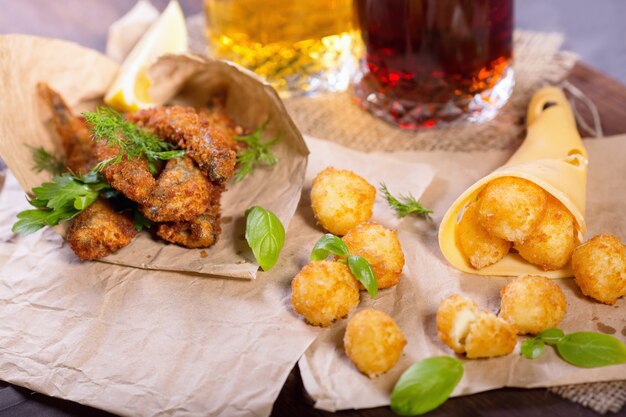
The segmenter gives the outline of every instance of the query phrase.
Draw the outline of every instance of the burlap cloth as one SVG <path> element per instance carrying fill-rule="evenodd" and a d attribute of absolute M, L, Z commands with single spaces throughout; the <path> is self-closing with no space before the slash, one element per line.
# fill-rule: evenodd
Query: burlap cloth
<path fill-rule="evenodd" d="M 402 131 L 370 115 L 354 105 L 349 92 L 329 94 L 312 97 L 292 98 L 285 100 L 286 107 L 303 134 L 331 139 L 345 146 L 365 151 L 428 150 L 443 150 L 465 152 L 494 149 L 505 149 L 517 147 L 523 138 L 526 106 L 533 92 L 540 86 L 546 84 L 559 84 L 567 75 L 577 60 L 576 54 L 558 50 L 563 42 L 563 35 L 524 31 L 516 31 L 514 38 L 515 61 L 514 66 L 516 84 L 512 97 L 494 120 L 484 124 L 464 127 L 422 131 L 417 133 Z M 549 390 L 569 400 L 587 406 L 599 413 L 618 412 L 626 402 L 626 381 L 582 384 L 550 388 Z M 207 47 L 204 32 L 204 20 L 200 14 L 188 19 L 191 50 L 206 53 Z"/>

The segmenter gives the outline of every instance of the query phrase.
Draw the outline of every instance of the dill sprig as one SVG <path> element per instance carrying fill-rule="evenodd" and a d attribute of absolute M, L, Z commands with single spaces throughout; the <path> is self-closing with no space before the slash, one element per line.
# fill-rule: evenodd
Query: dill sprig
<path fill-rule="evenodd" d="M 279 136 L 270 141 L 262 142 L 262 136 L 267 126 L 268 122 L 265 123 L 248 135 L 236 136 L 235 140 L 247 144 L 239 150 L 237 157 L 238 168 L 235 177 L 235 183 L 240 182 L 251 173 L 257 165 L 272 166 L 278 162 L 278 158 L 272 153 L 271 148 L 280 141 L 281 137 Z"/>
<path fill-rule="evenodd" d="M 387 187 L 384 183 L 380 183 L 380 190 L 383 194 L 389 206 L 395 210 L 397 216 L 401 218 L 413 214 L 430 220 L 430 215 L 433 211 L 424 207 L 421 203 L 410 194 L 407 196 L 403 195 L 399 195 L 398 198 L 394 197 L 389 191 Z"/>
<path fill-rule="evenodd" d="M 124 119 L 122 115 L 110 107 L 98 107 L 96 111 L 83 113 L 87 123 L 91 129 L 93 138 L 98 142 L 104 142 L 110 147 L 119 147 L 120 152 L 114 157 L 101 161 L 94 169 L 99 172 L 108 165 L 118 163 L 125 157 L 131 159 L 145 156 L 148 161 L 151 172 L 156 173 L 156 162 L 184 156 L 184 150 L 175 150 L 173 145 L 160 139 L 154 134 Z"/>
<path fill-rule="evenodd" d="M 33 147 L 28 145 L 31 151 L 33 162 L 33 169 L 38 173 L 45 171 L 53 175 L 59 175 L 66 171 L 66 165 L 64 159 L 56 156 L 47 151 L 42 147 Z"/>

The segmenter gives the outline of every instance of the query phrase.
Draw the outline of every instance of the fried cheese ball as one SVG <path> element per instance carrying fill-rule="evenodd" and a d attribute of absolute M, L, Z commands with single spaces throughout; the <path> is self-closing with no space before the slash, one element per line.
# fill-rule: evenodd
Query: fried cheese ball
<path fill-rule="evenodd" d="M 336 320 L 344 317 L 359 304 L 360 297 L 358 282 L 345 264 L 333 261 L 320 261 L 307 264 L 292 280 L 292 304 L 296 312 L 304 316 L 307 322 L 313 325 L 324 327 L 330 326 Z"/>
<path fill-rule="evenodd" d="M 549 328 L 555 327 L 561 322 L 565 315 L 567 305 L 565 295 L 559 286 L 553 281 L 545 277 L 537 276 L 523 276 L 513 280 L 501 289 L 501 299 L 500 317 L 515 326 L 518 334 L 537 334 Z"/>
<path fill-rule="evenodd" d="M 363 178 L 348 170 L 340 170 L 332 167 L 328 167 L 317 174 L 312 184 L 311 197 L 312 209 L 317 220 L 322 227 L 331 233 L 342 236 L 355 226 L 371 218 L 376 194 L 376 189 Z"/>
<path fill-rule="evenodd" d="M 477 204 L 474 202 L 467 206 L 459 223 L 456 230 L 457 234 L 457 240 L 463 253 L 473 267 L 477 269 L 481 269 L 497 262 L 507 254 L 511 246 L 510 242 L 490 234 L 481 225 L 478 221 L 477 212 Z"/>
<path fill-rule="evenodd" d="M 513 352 L 517 341 L 517 334 L 514 326 L 491 313 L 481 311 L 476 319 L 469 327 L 469 331 L 465 343 L 466 356 L 471 359 L 478 358 L 487 358 L 507 355 Z"/>
<path fill-rule="evenodd" d="M 574 217 L 566 207 L 554 197 L 549 196 L 545 212 L 543 217 L 536 228 L 530 236 L 522 242 L 515 243 L 514 247 L 524 259 L 533 264 L 541 266 L 545 270 L 554 270 L 562 268 L 570 261 L 572 253 L 578 241 Z"/>
<path fill-rule="evenodd" d="M 391 317 L 384 312 L 372 309 L 366 309 L 357 313 L 349 320 L 344 337 L 344 345 L 346 354 L 360 371 L 369 377 L 373 378 L 390 370 L 398 361 L 407 342 L 400 328 Z"/>
<path fill-rule="evenodd" d="M 605 304 L 613 304 L 622 296 L 626 296 L 626 249 L 617 236 L 609 234 L 601 234 L 591 239 L 574 250 L 572 257 L 572 267 L 576 282 L 584 295 L 591 297 Z"/>
<path fill-rule="evenodd" d="M 387 229 L 375 222 L 366 222 L 358 225 L 346 233 L 343 239 L 351 255 L 359 255 L 366 259 L 372 267 L 377 283 L 379 289 L 388 288 L 397 284 L 401 276 L 405 261 L 401 245 L 394 230 Z M 359 283 L 360 288 L 364 289 L 363 285 Z"/>
<path fill-rule="evenodd" d="M 479 221 L 484 228 L 491 234 L 511 242 L 521 242 L 530 236 L 544 214 L 548 195 L 542 188 L 527 180 L 515 177 L 503 177 L 492 180 L 478 194 L 478 207 L 477 212 Z"/>
<path fill-rule="evenodd" d="M 461 295 L 452 295 L 441 302 L 436 315 L 436 323 L 440 340 L 457 353 L 465 353 L 468 358 L 482 358 L 506 355 L 513 351 L 517 342 L 516 330 L 511 324 L 491 313 L 479 310 L 475 302 Z"/>

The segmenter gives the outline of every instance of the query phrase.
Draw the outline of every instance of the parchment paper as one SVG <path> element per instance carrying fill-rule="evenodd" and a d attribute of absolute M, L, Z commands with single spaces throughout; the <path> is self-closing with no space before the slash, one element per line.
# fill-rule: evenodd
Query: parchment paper
<path fill-rule="evenodd" d="M 306 324 L 290 307 L 290 280 L 307 263 L 313 244 L 324 233 L 315 223 L 307 197 L 303 198 L 288 230 L 285 247 L 275 268 L 252 281 L 229 279 L 206 279 L 196 274 L 143 270 L 95 262 L 78 262 L 59 235 L 48 229 L 26 238 L 17 238 L 10 230 L 15 214 L 26 207 L 22 190 L 10 173 L 0 196 L 0 379 L 50 395 L 72 400 L 123 415 L 134 416 L 266 416 L 292 368 L 304 351 L 323 330 Z M 379 154 L 361 154 L 320 140 L 308 139 L 312 154 L 304 194 L 308 196 L 311 179 L 325 164 L 353 169 L 372 181 L 384 179 L 390 189 L 413 193 L 418 199 L 432 178 L 433 170 L 408 159 L 404 162 Z M 382 222 L 390 220 L 378 199 L 374 208 L 374 218 Z"/>
<path fill-rule="evenodd" d="M 171 102 L 197 106 L 205 105 L 214 97 L 223 96 L 226 100 L 226 111 L 242 126 L 253 130 L 269 119 L 266 135 L 268 139 L 280 134 L 283 139 L 273 148 L 280 161 L 275 167 L 258 169 L 244 181 L 237 184 L 229 183 L 222 199 L 222 233 L 217 244 L 207 249 L 187 249 L 155 239 L 147 232 L 141 232 L 130 245 L 104 258 L 104 262 L 149 269 L 184 271 L 213 275 L 253 279 L 256 275 L 258 266 L 244 238 L 244 210 L 253 205 L 259 205 L 274 212 L 287 227 L 297 206 L 304 178 L 308 151 L 301 136 L 274 90 L 249 72 L 228 64 L 197 55 L 164 56 L 149 70 L 154 83 L 151 92 L 157 103 Z M 45 81 L 60 92 L 76 111 L 92 109 L 101 98 L 117 70 L 117 65 L 106 57 L 71 43 L 25 36 L 0 36 L 0 90 L 4 94 L 0 104 L 0 154 L 25 190 L 29 190 L 50 177 L 44 173 L 36 175 L 32 169 L 32 157 L 28 145 L 62 153 L 56 133 L 49 123 L 49 112 L 35 93 L 36 82 Z"/>
<path fill-rule="evenodd" d="M 304 385 L 316 402 L 315 407 L 327 410 L 376 407 L 389 404 L 389 395 L 400 374 L 417 360 L 436 355 L 454 355 L 438 338 L 435 323 L 435 313 L 441 299 L 453 293 L 463 294 L 473 299 L 483 308 L 498 312 L 500 300 L 499 291 L 507 282 L 506 278 L 483 277 L 461 273 L 446 262 L 438 249 L 436 225 L 454 199 L 470 185 L 505 162 L 510 152 L 491 151 L 474 153 L 422 152 L 403 152 L 391 154 L 403 160 L 430 163 L 436 169 L 435 179 L 424 195 L 423 203 L 435 210 L 435 225 L 406 219 L 399 225 L 399 234 L 407 262 L 406 273 L 397 287 L 380 291 L 373 301 L 364 295 L 357 311 L 371 306 L 388 313 L 398 322 L 408 341 L 401 360 L 389 373 L 372 380 L 359 373 L 344 353 L 342 340 L 347 320 L 342 320 L 317 338 L 299 362 Z M 464 361 L 465 374 L 452 396 L 465 395 L 506 386 L 527 388 L 622 379 L 626 378 L 626 364 L 594 369 L 582 369 L 566 364 L 548 346 L 541 358 L 531 361 L 519 356 L 521 337 L 514 354 L 499 358 Z M 600 233 L 613 233 L 626 242 L 626 220 L 623 213 L 626 206 L 626 168 L 623 159 L 626 149 L 626 134 L 616 137 L 584 141 L 590 156 L 587 205 L 588 239 Z M 572 279 L 556 280 L 566 295 L 568 306 L 564 321 L 558 326 L 566 332 L 581 331 L 597 331 L 609 333 L 626 342 L 626 299 L 622 298 L 613 306 L 603 305 L 584 297 Z"/>

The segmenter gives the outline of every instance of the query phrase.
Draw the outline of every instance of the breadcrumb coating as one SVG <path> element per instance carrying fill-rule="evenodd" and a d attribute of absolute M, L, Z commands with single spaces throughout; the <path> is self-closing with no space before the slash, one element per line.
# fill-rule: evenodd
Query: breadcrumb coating
<path fill-rule="evenodd" d="M 66 239 L 70 247 L 79 258 L 89 260 L 101 258 L 131 243 L 137 232 L 132 221 L 124 213 L 115 212 L 106 199 L 99 198 L 74 218 L 67 232 Z"/>
<path fill-rule="evenodd" d="M 618 237 L 610 234 L 601 234 L 591 239 L 574 250 L 572 257 L 572 267 L 576 281 L 583 294 L 609 305 L 614 304 L 619 297 L 626 296 L 626 249 Z"/>
<path fill-rule="evenodd" d="M 512 243 L 491 234 L 479 223 L 477 213 L 477 203 L 473 202 L 466 207 L 456 230 L 457 236 L 457 240 L 462 252 L 474 268 L 481 269 L 497 262 L 503 258 L 508 252 Z"/>
<path fill-rule="evenodd" d="M 536 276 L 522 276 L 511 281 L 501 289 L 501 306 L 499 316 L 515 326 L 518 334 L 537 334 L 549 328 L 556 327 L 564 318 L 567 306 L 565 295 L 559 285 L 546 277 Z"/>
<path fill-rule="evenodd" d="M 492 180 L 478 193 L 478 219 L 482 226 L 491 234 L 511 242 L 523 242 L 533 231 L 543 216 L 546 207 L 548 194 L 542 188 L 527 180 L 514 177 L 503 177 Z"/>
<path fill-rule="evenodd" d="M 466 355 L 469 359 L 480 358 L 485 358 L 508 355 L 513 352 L 517 342 L 517 335 L 515 327 L 509 323 L 491 313 L 484 312 L 479 313 L 477 318 L 470 326 L 465 345 Z"/>
<path fill-rule="evenodd" d="M 312 184 L 311 197 L 312 209 L 317 220 L 322 227 L 331 233 L 342 236 L 355 226 L 371 218 L 376 194 L 376 189 L 364 179 L 351 171 L 337 169 L 329 167 L 317 174 Z"/>
<path fill-rule="evenodd" d="M 360 371 L 369 377 L 373 378 L 390 370 L 398 361 L 407 342 L 401 329 L 391 317 L 384 312 L 372 309 L 366 309 L 357 313 L 349 320 L 344 337 L 344 345 L 346 354 Z"/>
<path fill-rule="evenodd" d="M 307 264 L 292 280 L 292 304 L 296 312 L 304 316 L 307 322 L 313 325 L 324 327 L 330 326 L 335 320 L 345 317 L 358 305 L 360 297 L 358 282 L 345 264 L 333 261 L 320 261 Z"/>
<path fill-rule="evenodd" d="M 387 229 L 375 222 L 364 222 L 349 230 L 343 238 L 351 255 L 359 255 L 366 259 L 370 264 L 374 272 L 378 287 L 380 289 L 388 288 L 397 284 L 400 279 L 405 260 L 401 245 L 394 230 Z M 364 289 L 363 285 L 359 283 L 361 289 Z"/>
<path fill-rule="evenodd" d="M 475 302 L 461 295 L 451 295 L 440 303 L 436 316 L 437 327 L 440 340 L 457 353 L 465 353 L 468 358 L 483 358 L 506 355 L 514 350 L 517 340 L 515 327 L 509 323 L 488 312 L 479 310 Z"/>
<path fill-rule="evenodd" d="M 533 264 L 541 266 L 545 270 L 554 270 L 562 268 L 569 263 L 573 251 L 577 243 L 577 232 L 575 226 L 575 221 L 573 216 L 562 203 L 550 195 L 544 215 L 536 228 L 529 237 L 522 242 L 515 243 L 514 247 L 524 259 Z"/>

